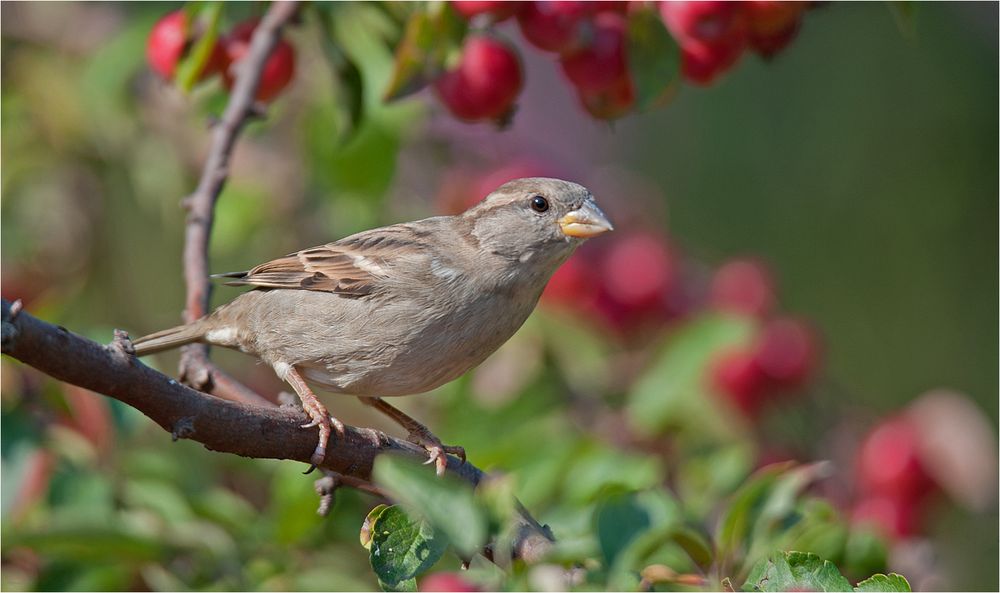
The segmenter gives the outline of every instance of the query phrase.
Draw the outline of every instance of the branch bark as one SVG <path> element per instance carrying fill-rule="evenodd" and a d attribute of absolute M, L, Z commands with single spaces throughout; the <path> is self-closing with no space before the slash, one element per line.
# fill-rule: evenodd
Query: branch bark
<path fill-rule="evenodd" d="M 208 258 L 211 233 L 214 221 L 214 208 L 228 178 L 231 156 L 238 136 L 249 121 L 263 115 L 263 106 L 255 103 L 255 97 L 266 62 L 280 38 L 282 29 L 295 15 L 300 5 L 299 1 L 279 1 L 273 3 L 255 30 L 246 56 L 240 61 L 234 87 L 221 119 L 214 125 L 210 149 L 196 190 L 182 202 L 188 211 L 186 224 L 183 260 L 186 289 L 186 303 L 183 319 L 187 324 L 208 314 L 211 292 Z M 208 358 L 208 345 L 196 344 L 183 347 L 180 365 L 180 376 L 184 382 L 196 388 L 230 400 L 256 404 L 262 404 L 268 401 L 214 366 Z"/>
<path fill-rule="evenodd" d="M 134 356 L 127 334 L 117 331 L 115 341 L 105 346 L 38 319 L 20 309 L 19 304 L 2 300 L 2 352 L 55 378 L 114 398 L 139 410 L 177 439 L 189 439 L 203 444 L 207 449 L 254 458 L 285 459 L 308 463 L 316 443 L 317 429 L 301 429 L 307 418 L 299 408 L 264 406 L 226 400 L 197 391 L 145 365 Z M 322 467 L 347 477 L 346 485 L 358 480 L 369 482 L 375 458 L 380 454 L 394 453 L 425 461 L 427 453 L 419 446 L 372 429 L 347 426 L 345 438 L 332 439 Z M 549 532 L 521 508 L 514 550 L 517 556 L 529 562 L 539 560 L 552 545 Z M 473 465 L 448 456 L 448 472 L 475 485 L 486 476 Z"/>

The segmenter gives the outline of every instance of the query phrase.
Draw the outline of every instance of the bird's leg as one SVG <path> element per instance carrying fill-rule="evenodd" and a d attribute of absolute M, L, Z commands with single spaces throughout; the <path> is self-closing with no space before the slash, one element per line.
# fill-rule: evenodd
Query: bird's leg
<path fill-rule="evenodd" d="M 294 366 L 286 364 L 275 365 L 275 369 L 279 376 L 293 387 L 300 399 L 304 410 L 310 418 L 310 422 L 301 426 L 304 428 L 319 427 L 319 440 L 310 460 L 313 466 L 307 473 L 323 462 L 332 428 L 343 438 L 345 429 L 343 423 L 337 419 L 332 417 L 303 379 Z"/>
<path fill-rule="evenodd" d="M 362 402 L 382 412 L 409 432 L 408 440 L 425 448 L 429 455 L 427 463 L 435 463 L 436 473 L 440 476 L 444 474 L 447 464 L 447 454 L 453 454 L 459 457 L 464 463 L 467 458 L 463 447 L 445 445 L 424 425 L 397 408 L 389 404 L 379 397 L 358 397 Z"/>

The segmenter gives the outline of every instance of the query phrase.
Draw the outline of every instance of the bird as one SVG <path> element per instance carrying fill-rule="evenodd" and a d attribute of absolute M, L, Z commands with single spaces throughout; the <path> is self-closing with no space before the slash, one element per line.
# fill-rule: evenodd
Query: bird
<path fill-rule="evenodd" d="M 522 178 L 505 183 L 463 213 L 380 227 L 268 261 L 246 271 L 214 275 L 230 285 L 252 287 L 198 320 L 135 339 L 136 355 L 142 356 L 196 342 L 239 350 L 263 361 L 296 392 L 310 421 L 303 428 L 319 427 L 318 441 L 310 460 L 315 468 L 324 461 L 332 430 L 343 436 L 344 424 L 329 414 L 309 383 L 327 392 L 354 396 L 386 415 L 408 431 L 408 439 L 424 448 L 440 476 L 446 469 L 448 452 L 465 458 L 464 448 L 445 445 L 424 425 L 382 399 L 427 392 L 457 378 L 484 361 L 519 329 L 534 309 L 549 279 L 584 241 L 614 229 L 589 190 L 577 183 L 551 178 Z"/>

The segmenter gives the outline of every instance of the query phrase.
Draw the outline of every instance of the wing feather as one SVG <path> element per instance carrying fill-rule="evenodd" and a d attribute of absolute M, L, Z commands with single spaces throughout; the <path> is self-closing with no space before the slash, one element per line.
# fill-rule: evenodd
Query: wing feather
<path fill-rule="evenodd" d="M 402 258 L 426 252 L 427 233 L 413 228 L 406 223 L 363 232 L 332 243 L 302 250 L 261 264 L 246 272 L 225 274 L 219 276 L 233 279 L 225 284 L 236 286 L 245 285 L 274 289 L 295 289 L 331 292 L 353 297 L 363 297 L 377 292 L 381 283 L 388 275 L 391 267 Z"/>

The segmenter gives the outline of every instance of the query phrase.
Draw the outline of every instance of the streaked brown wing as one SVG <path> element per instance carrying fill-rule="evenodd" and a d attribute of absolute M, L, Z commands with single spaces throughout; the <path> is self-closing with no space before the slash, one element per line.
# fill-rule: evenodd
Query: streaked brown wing
<path fill-rule="evenodd" d="M 386 277 L 389 267 L 404 254 L 424 253 L 424 234 L 408 225 L 394 225 L 357 234 L 333 243 L 306 249 L 259 265 L 246 272 L 218 275 L 222 277 L 235 278 L 226 285 L 250 285 L 264 288 L 309 290 L 330 292 L 355 297 L 367 296 L 377 291 L 380 280 Z"/>

